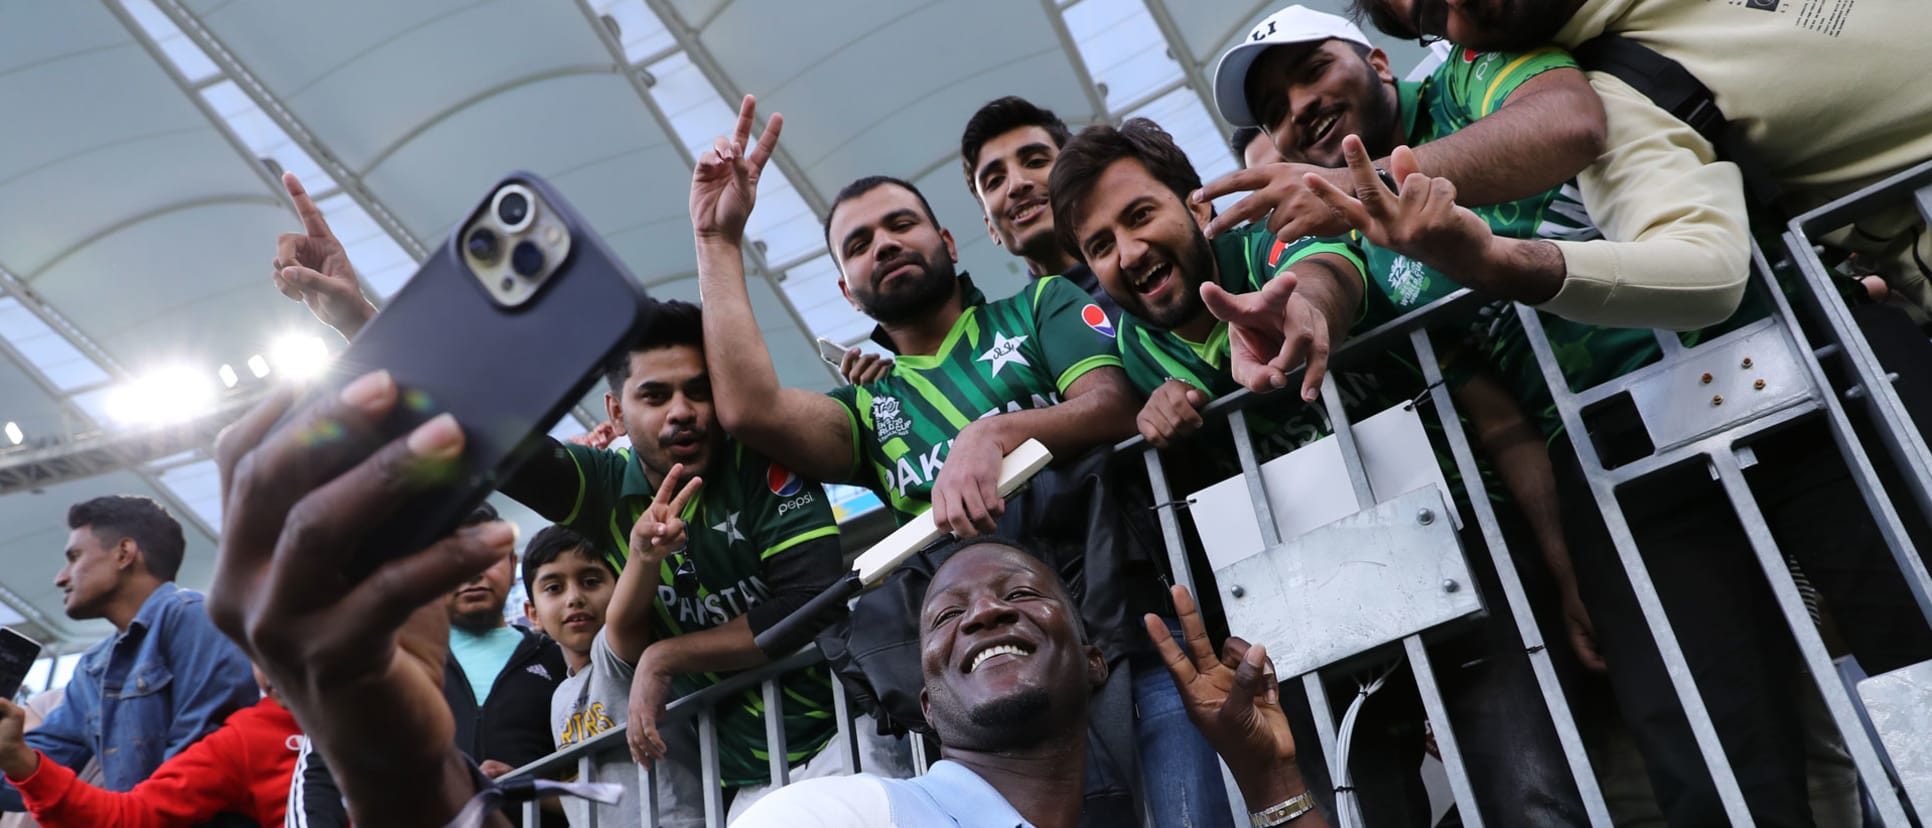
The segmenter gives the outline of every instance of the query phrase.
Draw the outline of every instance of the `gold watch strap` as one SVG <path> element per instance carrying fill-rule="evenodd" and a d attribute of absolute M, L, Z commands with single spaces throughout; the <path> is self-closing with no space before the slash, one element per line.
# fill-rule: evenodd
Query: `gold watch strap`
<path fill-rule="evenodd" d="M 1288 823 L 1313 810 L 1314 806 L 1310 793 L 1304 792 L 1266 809 L 1250 813 L 1250 820 L 1253 828 L 1274 828 Z"/>

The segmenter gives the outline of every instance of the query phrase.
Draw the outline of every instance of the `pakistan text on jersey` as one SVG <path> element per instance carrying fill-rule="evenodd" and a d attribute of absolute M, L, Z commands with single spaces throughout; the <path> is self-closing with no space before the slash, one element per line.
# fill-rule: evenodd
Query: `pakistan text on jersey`
<path fill-rule="evenodd" d="M 926 485 L 934 480 L 944 464 L 943 454 L 949 453 L 953 440 L 949 439 L 942 443 L 935 443 L 927 453 L 916 458 L 917 466 L 906 455 L 898 458 L 894 467 L 884 469 L 885 483 L 899 498 L 904 498 L 908 487 Z M 1061 400 L 1058 394 L 1033 394 L 1027 406 L 1016 400 L 1010 401 L 1002 407 L 996 407 L 977 416 L 975 420 L 983 420 L 1000 414 L 1032 409 L 1040 409 L 1059 404 Z"/>
<path fill-rule="evenodd" d="M 681 626 L 709 627 L 725 623 L 747 611 L 751 607 L 770 599 L 771 588 L 757 576 L 753 575 L 739 581 L 735 586 L 714 592 L 702 597 L 680 595 L 674 585 L 658 585 L 659 598 L 665 608 L 676 606 L 675 618 Z"/>

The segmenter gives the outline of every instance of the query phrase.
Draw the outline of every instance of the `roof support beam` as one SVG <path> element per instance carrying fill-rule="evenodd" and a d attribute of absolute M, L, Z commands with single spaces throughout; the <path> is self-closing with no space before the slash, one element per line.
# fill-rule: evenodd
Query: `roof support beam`
<path fill-rule="evenodd" d="M 645 0 L 646 4 L 659 18 L 676 43 L 682 47 L 691 61 L 724 97 L 727 105 L 735 110 L 746 91 L 731 80 L 718 60 L 701 41 L 697 31 L 687 23 L 668 0 Z M 771 160 L 788 178 L 796 191 L 814 215 L 822 219 L 828 213 L 829 203 L 817 190 L 782 145 L 774 151 Z"/>
<path fill-rule="evenodd" d="M 695 170 L 696 159 L 684 145 L 676 129 L 650 92 L 654 83 L 643 62 L 633 64 L 627 60 L 620 39 L 585 0 L 577 0 L 576 4 L 633 87 L 648 112 L 670 141 L 687 168 Z M 745 245 L 745 251 L 753 270 L 767 282 L 802 335 L 809 338 L 813 332 L 781 285 L 780 274 L 770 267 L 759 245 Z M 684 33 L 690 31 L 682 22 L 667 18 L 659 3 L 647 1 L 651 10 L 659 16 L 678 44 L 722 94 L 732 94 L 720 82 L 721 75 L 715 76 L 705 69 L 692 45 L 696 38 L 687 39 Z M 789 159 L 782 147 L 775 149 L 772 157 L 816 218 L 825 216 L 822 202 L 799 171 L 785 166 Z M 829 365 L 824 366 L 835 382 L 843 382 Z M 658 284 L 686 277 L 676 276 L 661 280 Z M 725 102 L 735 108 L 736 100 L 728 97 Z"/>
<path fill-rule="evenodd" d="M 1063 9 L 1053 0 L 1040 0 L 1042 8 L 1062 45 L 1063 51 L 1069 60 L 1076 77 L 1080 82 L 1093 110 L 1094 123 L 1111 123 L 1112 117 L 1105 103 L 1105 97 L 1094 80 L 1081 52 L 1066 23 Z"/>
<path fill-rule="evenodd" d="M 429 247 L 411 233 L 365 184 L 357 173 L 339 160 L 206 26 L 177 0 L 153 0 L 155 6 L 175 24 L 272 121 L 319 166 L 387 233 L 415 260 L 420 261 L 428 255 Z"/>
<path fill-rule="evenodd" d="M 128 373 L 116 360 L 63 316 L 48 306 L 23 282 L 4 266 L 0 266 L 0 293 L 16 300 L 110 376 L 125 379 Z M 58 400 L 72 422 L 95 423 L 93 417 L 81 408 L 35 365 L 16 351 L 4 339 L 0 339 L 0 351 L 13 361 L 52 398 Z M 150 485 L 179 519 L 200 532 L 213 543 L 219 536 L 217 532 L 173 493 L 151 470 L 135 464 L 129 469 Z"/>
<path fill-rule="evenodd" d="M 340 161 L 204 24 L 177 0 L 152 0 L 155 6 L 216 65 L 222 77 L 235 83 L 242 92 L 336 183 L 339 191 L 349 196 L 413 261 L 420 262 L 428 256 L 431 249 L 413 235 L 362 180 L 361 175 Z M 234 132 L 223 118 L 208 105 L 196 86 L 180 74 L 166 54 L 116 0 L 103 1 L 220 132 L 227 137 L 249 167 L 259 171 L 274 194 L 286 201 L 284 190 L 278 177 L 269 173 L 262 160 Z M 571 411 L 585 429 L 590 428 L 604 419 L 578 403 Z M 363 293 L 380 308 L 382 298 L 363 281 Z M 202 88 L 215 81 L 201 83 Z"/>
<path fill-rule="evenodd" d="M 1222 121 L 1214 101 L 1212 79 L 1207 76 L 1203 66 L 1195 61 L 1177 24 L 1163 0 L 1145 0 L 1145 5 L 1168 45 L 1169 52 L 1181 67 L 1188 86 L 1196 92 L 1210 117 L 1224 137 L 1228 137 L 1228 131 L 1221 129 Z"/>

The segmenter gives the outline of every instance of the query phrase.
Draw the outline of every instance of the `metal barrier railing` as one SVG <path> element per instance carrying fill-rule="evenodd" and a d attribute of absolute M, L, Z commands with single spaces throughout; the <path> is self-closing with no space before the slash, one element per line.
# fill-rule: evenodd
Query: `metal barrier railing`
<path fill-rule="evenodd" d="M 1849 222 L 1881 201 L 1911 196 L 1932 219 L 1932 163 L 1793 220 L 1786 242 L 1804 279 L 1791 294 L 1817 317 L 1826 343 L 1814 350 L 1762 251 L 1753 248 L 1752 288 L 1770 307 L 1769 316 L 1690 347 L 1659 331 L 1660 360 L 1592 388 L 1571 392 L 1535 310 L 1516 307 L 1529 342 L 1722 804 L 1733 824 L 1753 824 L 1745 799 L 1617 498 L 1617 489 L 1685 461 L 1704 460 L 1731 505 L 1791 634 L 1884 824 L 1910 826 L 1906 802 L 1891 781 L 1888 756 L 1865 725 L 1863 710 L 1838 677 L 1786 562 L 1742 473 L 1752 462 L 1750 439 L 1803 418 L 1822 418 L 1922 613 L 1932 624 L 1932 582 L 1865 448 L 1856 436 L 1819 359 L 1843 359 L 1856 385 L 1845 396 L 1859 400 L 1876 425 L 1883 448 L 1902 472 L 1914 507 L 1932 518 L 1932 456 L 1811 246 L 1810 235 Z M 1374 490 L 1336 381 L 1337 373 L 1403 349 L 1415 359 L 1474 519 L 1589 821 L 1607 827 L 1612 819 L 1563 688 L 1434 350 L 1430 333 L 1461 324 L 1490 302 L 1464 290 L 1354 338 L 1334 350 L 1320 399 L 1342 456 L 1357 512 L 1352 526 L 1391 531 L 1401 521 L 1429 527 L 1433 503 L 1451 509 L 1447 491 L 1394 496 Z M 1261 553 L 1203 577 L 1191 563 L 1175 508 L 1156 508 L 1173 578 L 1193 592 L 1218 591 L 1231 625 L 1293 620 L 1273 578 L 1336 545 L 1328 527 L 1283 539 L 1245 411 L 1264 397 L 1242 392 L 1213 401 L 1203 418 L 1226 417 L 1261 542 Z M 1409 664 L 1464 824 L 1507 823 L 1506 817 L 1480 814 L 1464 757 L 1428 653 L 1431 627 L 1474 613 L 1481 605 L 1472 591 L 1437 603 L 1385 642 L 1364 641 L 1346 656 L 1373 650 Z M 725 822 L 712 711 L 718 703 L 762 682 L 767 711 L 767 738 L 775 783 L 786 782 L 782 697 L 774 678 L 820 660 L 813 647 L 669 704 L 666 725 L 697 721 L 708 825 Z M 1584 421 L 1585 411 L 1613 397 L 1627 394 L 1653 436 L 1654 452 L 1611 469 L 1600 457 Z M 516 771 L 518 775 L 548 776 L 575 770 L 580 780 L 596 781 L 596 759 L 628 753 L 623 725 Z M 1388 554 L 1432 554 L 1443 567 L 1468 567 L 1455 532 L 1443 526 L 1388 544 Z M 1321 665 L 1300 675 L 1324 755 L 1338 756 L 1338 732 Z M 1769 381 L 1731 402 L 1714 404 L 1705 376 L 1742 363 Z M 1155 504 L 1177 503 L 1160 455 L 1137 437 L 1115 446 L 1119 453 L 1141 453 Z M 833 681 L 839 735 L 827 749 L 841 751 L 847 771 L 858 771 L 858 752 L 844 689 Z M 656 824 L 655 771 L 637 768 L 642 818 Z M 922 744 L 913 751 L 917 772 L 925 770 Z M 1242 824 L 1246 811 L 1235 801 L 1235 824 Z"/>
<path fill-rule="evenodd" d="M 1506 544 L 1472 450 L 1436 360 L 1429 332 L 1465 321 L 1490 301 L 1464 290 L 1349 340 L 1333 352 L 1320 397 L 1342 454 L 1358 510 L 1373 510 L 1380 502 L 1372 488 L 1335 378 L 1338 373 L 1407 344 L 1422 368 L 1432 402 L 1508 604 L 1591 824 L 1608 827 L 1610 818 L 1586 750 Z M 1401 656 L 1411 668 L 1465 826 L 1480 826 L 1486 823 L 1474 807 L 1474 790 L 1421 633 L 1401 637 Z M 1236 454 L 1266 550 L 1284 549 L 1243 410 L 1264 398 L 1244 391 L 1215 400 L 1203 411 L 1203 418 L 1225 415 L 1234 434 Z M 1337 728 L 1320 670 L 1301 675 L 1324 756 L 1338 756 Z M 1202 579 L 1192 569 L 1174 509 L 1160 508 L 1158 517 L 1175 580 L 1198 594 Z M 1118 444 L 1118 451 L 1143 451 L 1154 503 L 1175 503 L 1159 453 L 1137 438 Z M 1267 604 L 1273 596 L 1223 583 L 1217 587 L 1226 606 L 1241 602 Z M 1292 642 L 1265 642 L 1278 654 L 1290 648 Z M 1290 374 L 1286 387 L 1299 388 L 1300 369 Z M 1240 802 L 1234 802 L 1236 825 L 1247 815 Z M 1445 551 L 1463 554 L 1452 533 Z"/>
<path fill-rule="evenodd" d="M 1873 208 L 1868 201 L 1911 194 L 1932 221 L 1932 164 L 1795 220 L 1789 240 L 1809 282 L 1796 292 L 1822 311 L 1832 341 L 1814 352 L 1762 252 L 1753 248 L 1752 288 L 1771 308 L 1770 316 L 1689 348 L 1670 332 L 1656 332 L 1662 359 L 1600 385 L 1572 393 L 1535 310 L 1516 308 L 1565 427 L 1729 819 L 1736 825 L 1753 824 L 1745 800 L 1616 496 L 1617 489 L 1677 464 L 1700 458 L 1707 463 L 1733 509 L 1786 623 L 1885 825 L 1911 825 L 1860 709 L 1841 680 L 1742 471 L 1754 463 L 1747 440 L 1805 417 L 1822 417 L 1919 608 L 1932 623 L 1932 581 L 1872 463 L 1836 398 L 1818 357 L 1845 356 L 1859 384 L 1846 396 L 1864 401 L 1922 513 L 1932 516 L 1932 457 L 1804 235 L 1848 221 Z M 1464 318 L 1481 299 L 1462 292 L 1407 315 L 1337 348 L 1322 394 L 1358 505 L 1364 512 L 1376 505 L 1332 374 L 1359 356 L 1390 351 L 1405 337 L 1422 369 L 1469 501 L 1592 825 L 1609 825 L 1609 816 L 1544 641 L 1538 629 L 1429 341 L 1429 332 Z M 1652 455 L 1612 469 L 1600 459 L 1582 417 L 1586 408 L 1628 393 L 1656 442 Z M 1416 678 L 1465 825 L 1483 824 L 1420 636 L 1399 639 Z M 1241 411 L 1259 398 L 1242 392 L 1213 402 L 1203 415 L 1227 415 L 1265 550 L 1289 548 L 1275 532 L 1267 488 Z M 1752 378 L 1775 377 L 1725 408 L 1722 395 L 1698 390 L 1721 365 L 1752 367 Z M 1320 671 L 1302 676 L 1324 753 L 1334 757 L 1336 733 Z M 1159 520 L 1177 582 L 1199 590 L 1172 510 L 1162 508 Z M 1158 452 L 1144 452 L 1155 503 L 1175 503 Z M 1221 598 L 1229 606 L 1253 596 L 1254 586 L 1222 581 Z M 1145 448 L 1137 438 L 1117 446 L 1124 451 Z"/>
<path fill-rule="evenodd" d="M 725 825 L 724 789 L 720 783 L 719 750 L 715 727 L 717 705 L 736 700 L 745 690 L 759 686 L 766 712 L 766 735 L 771 777 L 778 786 L 790 781 L 783 725 L 783 692 L 777 681 L 784 675 L 825 662 L 815 646 L 809 646 L 792 655 L 730 676 L 718 683 L 669 702 L 659 727 L 672 728 L 696 723 L 706 825 Z M 616 780 L 599 778 L 599 762 L 614 759 L 628 764 L 627 724 L 619 722 L 616 727 L 519 768 L 503 778 L 554 778 L 573 775 L 580 782 L 608 782 Z M 861 771 L 852 712 L 840 681 L 831 681 L 837 734 L 823 750 L 838 751 L 847 774 Z M 640 801 L 612 806 L 589 804 L 590 826 L 599 825 L 599 816 L 613 813 L 616 808 L 636 808 L 643 825 L 658 825 L 660 806 L 656 796 L 657 769 L 634 765 Z M 538 802 L 524 804 L 524 826 L 538 825 Z"/>

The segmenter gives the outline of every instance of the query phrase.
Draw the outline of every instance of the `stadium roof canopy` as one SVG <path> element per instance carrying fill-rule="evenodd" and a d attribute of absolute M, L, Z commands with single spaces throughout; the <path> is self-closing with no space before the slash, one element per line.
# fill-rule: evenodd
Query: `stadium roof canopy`
<path fill-rule="evenodd" d="M 393 294 L 491 183 L 510 170 L 531 170 L 559 186 L 657 297 L 697 300 L 686 200 L 692 158 L 730 125 L 739 95 L 757 93 L 762 114 L 787 113 L 783 142 L 751 225 L 753 302 L 783 380 L 793 385 L 829 389 L 834 377 L 814 356 L 813 337 L 858 342 L 870 327 L 842 300 L 819 227 L 828 198 L 852 178 L 883 172 L 917 182 L 956 237 L 965 266 L 993 296 L 1023 284 L 1023 267 L 990 242 L 956 160 L 960 127 L 983 101 L 1018 93 L 1081 125 L 1145 115 L 1164 124 L 1209 179 L 1235 168 L 1206 86 L 1216 57 L 1279 3 L 1247 0 L 419 0 L 78 0 L 0 3 L 0 307 L 0 466 L 18 451 L 58 457 L 77 444 L 185 416 L 307 369 L 342 343 L 269 285 L 275 235 L 299 229 L 277 177 L 295 171 L 318 200 L 378 301 Z M 61 562 L 67 505 L 103 493 L 155 496 L 185 520 L 190 544 L 181 582 L 206 587 L 221 514 L 206 433 L 161 457 L 0 494 L 0 620 L 71 651 L 110 631 L 104 623 L 67 620 L 52 579 Z M 602 411 L 599 392 L 554 433 L 578 433 Z M 1420 54 L 1413 44 L 1385 44 L 1404 68 Z M 534 529 L 536 516 L 505 504 L 508 515 Z"/>

